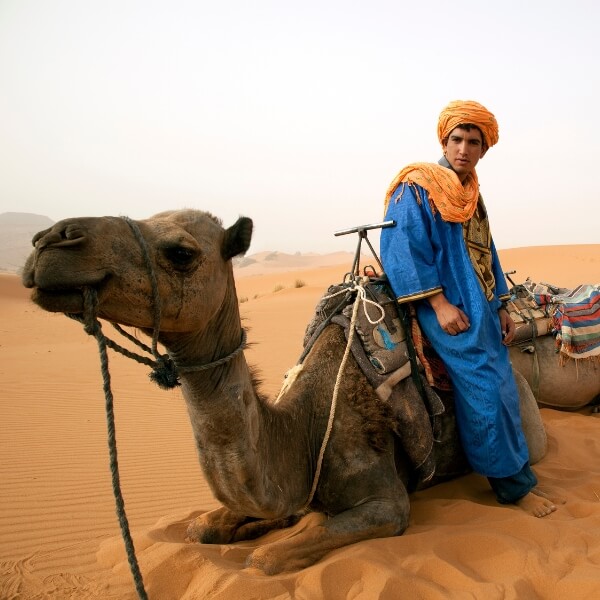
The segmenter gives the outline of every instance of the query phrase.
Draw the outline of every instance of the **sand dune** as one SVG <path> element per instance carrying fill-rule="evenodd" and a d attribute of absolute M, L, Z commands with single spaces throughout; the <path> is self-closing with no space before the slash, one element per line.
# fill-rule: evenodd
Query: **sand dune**
<path fill-rule="evenodd" d="M 545 520 L 532 519 L 516 508 L 497 506 L 484 478 L 473 474 L 413 495 L 410 527 L 402 537 L 367 541 L 334 551 L 316 565 L 295 573 L 266 578 L 244 570 L 244 559 L 254 547 L 316 525 L 319 516 L 311 514 L 294 528 L 251 542 L 219 546 L 186 545 L 182 535 L 190 516 L 218 506 L 201 474 L 184 403 L 179 391 L 163 392 L 148 381 L 146 367 L 110 353 L 122 490 L 146 588 L 151 599 L 208 598 L 306 598 L 555 598 L 586 599 L 600 596 L 600 420 L 587 409 L 572 413 L 541 409 L 550 442 L 548 455 L 535 467 L 540 479 L 564 492 L 569 503 Z M 129 599 L 135 596 L 114 509 L 109 470 L 103 393 L 96 343 L 84 334 L 80 325 L 60 315 L 50 315 L 32 306 L 16 275 L 0 275 L 0 340 L 1 408 L 0 599 Z M 276 394 L 285 371 L 294 364 L 301 350 L 302 335 L 316 302 L 328 284 L 338 282 L 349 265 L 340 262 L 329 266 L 310 263 L 272 273 L 255 267 L 250 276 L 236 269 L 241 308 L 253 346 L 246 352 L 250 363 L 260 365 L 266 393 Z M 519 281 L 527 277 L 569 287 L 600 281 L 600 245 L 516 249 L 500 251 L 505 269 L 516 270 Z"/>

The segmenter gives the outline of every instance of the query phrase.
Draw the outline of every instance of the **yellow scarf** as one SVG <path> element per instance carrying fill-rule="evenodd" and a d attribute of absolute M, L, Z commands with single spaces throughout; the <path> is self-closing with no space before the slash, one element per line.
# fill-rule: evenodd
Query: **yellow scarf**
<path fill-rule="evenodd" d="M 471 218 L 476 210 L 479 194 L 479 187 L 477 175 L 474 169 L 462 184 L 455 172 L 438 164 L 428 163 L 413 163 L 402 169 L 393 180 L 388 189 L 385 197 L 384 214 L 387 210 L 391 198 L 397 187 L 401 184 L 418 184 L 426 190 L 434 213 L 438 211 L 444 221 L 463 223 Z"/>

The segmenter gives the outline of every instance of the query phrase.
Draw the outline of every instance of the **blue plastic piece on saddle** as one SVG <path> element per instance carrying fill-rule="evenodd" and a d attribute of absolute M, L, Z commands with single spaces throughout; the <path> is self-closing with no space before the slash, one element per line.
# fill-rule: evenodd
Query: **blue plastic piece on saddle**
<path fill-rule="evenodd" d="M 379 326 L 378 330 L 380 333 L 386 349 L 389 350 L 393 350 L 396 346 L 397 344 L 393 342 L 390 336 L 388 331 L 384 328 Z"/>

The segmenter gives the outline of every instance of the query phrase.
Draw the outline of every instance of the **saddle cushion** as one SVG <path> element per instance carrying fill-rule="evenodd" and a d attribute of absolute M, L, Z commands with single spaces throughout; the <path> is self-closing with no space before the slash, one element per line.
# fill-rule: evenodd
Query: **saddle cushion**
<path fill-rule="evenodd" d="M 511 314 L 519 329 L 519 319 L 530 328 L 534 322 L 537 329 L 537 335 L 551 333 L 556 337 L 557 348 L 563 356 L 576 359 L 593 358 L 600 360 L 600 284 L 592 285 L 581 285 L 572 290 L 557 287 L 542 283 L 537 284 L 528 280 L 521 286 L 515 286 L 510 305 L 518 302 L 522 308 Z"/>

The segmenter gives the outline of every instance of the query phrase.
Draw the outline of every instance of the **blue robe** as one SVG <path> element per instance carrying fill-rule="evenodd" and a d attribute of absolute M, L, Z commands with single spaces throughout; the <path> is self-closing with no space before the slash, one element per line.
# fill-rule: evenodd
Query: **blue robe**
<path fill-rule="evenodd" d="M 444 222 L 439 213 L 433 214 L 426 191 L 418 185 L 400 185 L 391 198 L 385 218 L 396 222 L 396 226 L 382 230 L 380 245 L 382 263 L 398 301 L 413 301 L 420 326 L 445 364 L 453 384 L 458 428 L 466 454 L 474 471 L 489 477 L 507 477 L 518 473 L 528 460 L 528 450 L 521 425 L 518 390 L 513 376 L 507 348 L 503 345 L 498 310 L 501 305 L 500 298 L 509 294 L 495 247 L 491 243 L 492 267 L 495 283 L 492 300 L 488 300 L 475 272 L 464 240 L 462 223 Z M 470 322 L 470 329 L 454 337 L 443 331 L 426 297 L 442 290 L 447 299 L 466 313 Z"/>

